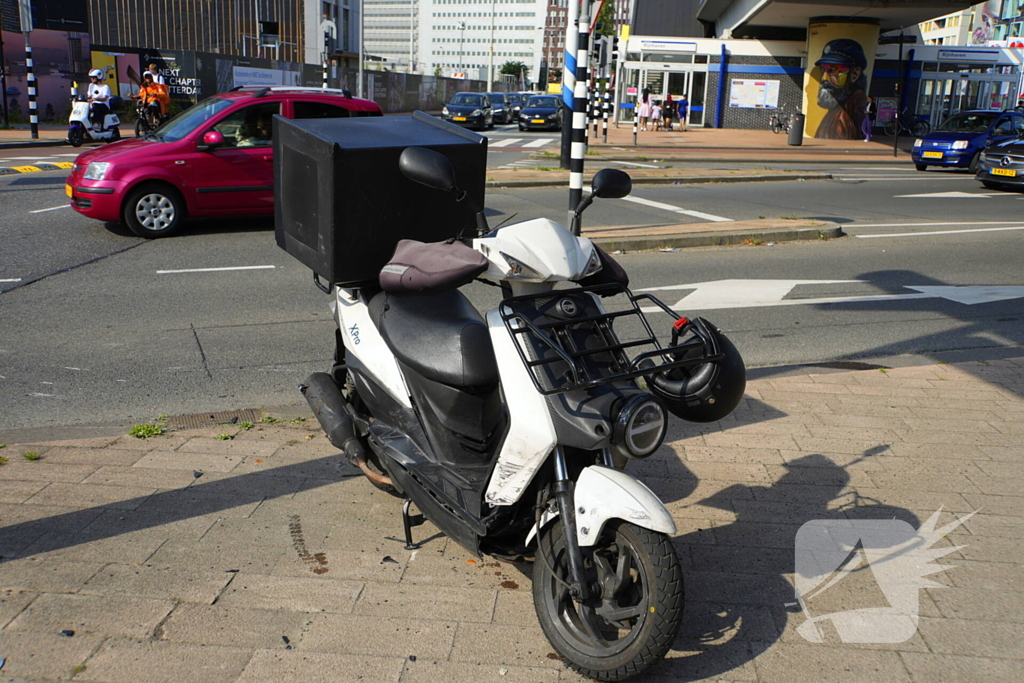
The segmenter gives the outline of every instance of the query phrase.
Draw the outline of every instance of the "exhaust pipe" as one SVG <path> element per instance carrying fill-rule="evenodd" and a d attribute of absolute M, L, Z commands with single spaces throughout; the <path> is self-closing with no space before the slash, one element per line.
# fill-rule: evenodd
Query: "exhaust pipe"
<path fill-rule="evenodd" d="M 359 468 L 368 478 L 382 485 L 393 486 L 391 479 L 370 469 L 367 463 L 366 452 L 362 443 L 356 435 L 352 418 L 348 411 L 348 406 L 332 376 L 326 373 L 312 373 L 299 388 L 327 436 L 332 445 L 343 451 L 350 463 Z"/>

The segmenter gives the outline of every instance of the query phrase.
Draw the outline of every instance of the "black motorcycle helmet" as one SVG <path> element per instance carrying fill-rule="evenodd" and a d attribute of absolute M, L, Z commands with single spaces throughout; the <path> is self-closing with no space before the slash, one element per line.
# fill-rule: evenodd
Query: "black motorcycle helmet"
<path fill-rule="evenodd" d="M 649 375 L 647 382 L 649 390 L 663 401 L 669 412 L 682 419 L 692 422 L 713 422 L 724 418 L 737 407 L 744 394 L 746 383 L 745 365 L 739 352 L 730 340 L 712 324 L 706 323 L 709 333 L 715 336 L 724 359 L 685 368 L 678 368 Z"/>

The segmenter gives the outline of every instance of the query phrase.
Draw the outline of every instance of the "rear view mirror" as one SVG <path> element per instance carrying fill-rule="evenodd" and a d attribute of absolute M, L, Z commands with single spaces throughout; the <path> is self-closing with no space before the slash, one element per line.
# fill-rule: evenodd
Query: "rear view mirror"
<path fill-rule="evenodd" d="M 225 144 L 225 139 L 222 133 L 216 130 L 212 130 L 205 133 L 199 146 L 200 151 L 212 149 Z"/>
<path fill-rule="evenodd" d="M 399 160 L 399 168 L 404 175 L 414 181 L 437 190 L 454 191 L 456 183 L 454 171 L 448 159 L 440 153 L 429 149 L 414 147 L 408 147 L 402 153 Z"/>
<path fill-rule="evenodd" d="M 632 185 L 630 176 L 626 173 L 617 169 L 603 169 L 594 175 L 592 182 L 592 191 L 594 196 L 600 198 L 608 198 L 613 199 L 626 197 L 630 194 Z"/>

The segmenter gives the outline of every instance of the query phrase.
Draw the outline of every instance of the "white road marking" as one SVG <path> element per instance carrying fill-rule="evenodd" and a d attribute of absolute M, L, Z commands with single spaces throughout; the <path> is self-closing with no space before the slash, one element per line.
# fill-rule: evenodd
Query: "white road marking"
<path fill-rule="evenodd" d="M 1004 193 L 971 193 L 959 191 L 952 191 L 948 192 L 944 192 L 917 194 L 899 195 L 894 196 L 894 198 L 986 198 L 989 196 L 996 196 Z"/>
<path fill-rule="evenodd" d="M 880 171 L 901 172 L 920 173 L 913 168 L 875 167 L 841 167 L 837 170 L 867 171 Z"/>
<path fill-rule="evenodd" d="M 832 284 L 866 282 L 855 280 L 843 280 L 839 281 L 734 279 L 651 288 L 642 291 L 661 291 L 675 289 L 693 289 L 672 307 L 688 311 L 815 304 L 872 302 L 933 298 L 941 298 L 967 305 L 971 305 L 1020 298 L 1024 298 L 1024 286 L 904 286 L 904 288 L 914 290 L 916 294 L 894 294 L 839 296 L 816 298 L 784 299 L 797 284 Z M 643 312 L 657 312 L 662 309 L 654 307 L 644 307 Z"/>
<path fill-rule="evenodd" d="M 511 138 L 507 139 L 502 139 L 488 144 L 490 148 L 511 146 L 515 143 L 519 142 L 522 138 Z"/>
<path fill-rule="evenodd" d="M 210 272 L 239 271 L 245 270 L 272 269 L 277 267 L 273 265 L 262 265 L 260 266 L 228 267 L 171 270 L 159 270 L 155 272 L 158 274 L 170 274 L 187 273 Z"/>
<path fill-rule="evenodd" d="M 873 238 L 899 237 L 914 236 L 928 236 L 982 232 L 1001 231 L 1011 231 L 1024 230 L 1024 226 L 1018 226 L 1014 227 L 992 228 L 981 228 L 962 230 L 934 231 L 885 234 L 855 235 L 855 237 L 864 239 Z M 859 228 L 865 226 L 855 226 Z"/>
<path fill-rule="evenodd" d="M 14 279 L 0 279 L 0 283 L 12 283 L 21 282 L 23 278 L 18 278 Z"/>
<path fill-rule="evenodd" d="M 62 154 L 54 155 L 52 156 L 65 157 L 76 157 L 80 155 L 80 153 L 77 153 L 73 154 Z"/>
<path fill-rule="evenodd" d="M 872 224 L 850 224 L 846 227 L 869 228 L 885 228 L 889 227 L 898 228 L 925 227 L 976 225 L 1005 225 L 1013 223 L 1019 223 L 1021 220 L 1009 220 L 1005 221 L 963 222 L 965 221 L 947 222 L 904 223 Z"/>
<path fill-rule="evenodd" d="M 616 163 L 621 165 L 634 166 L 648 168 L 661 168 L 657 165 L 645 164 L 633 162 L 619 161 L 615 161 L 610 163 Z"/>
<path fill-rule="evenodd" d="M 685 209 L 671 205 L 632 196 L 626 196 L 623 200 L 659 209 L 703 219 L 714 222 L 732 222 L 732 219 L 692 210 Z"/>
<path fill-rule="evenodd" d="M 66 208 L 70 208 L 70 204 L 66 204 L 58 206 L 42 209 L 29 211 L 30 214 L 36 214 Z"/>
<path fill-rule="evenodd" d="M 40 160 L 40 157 L 35 156 L 31 157 L 21 156 L 19 157 L 5 157 L 4 159 L 5 161 L 22 160 Z"/>
<path fill-rule="evenodd" d="M 554 141 L 551 139 L 537 139 L 523 145 L 523 147 L 530 148 L 534 148 L 541 147 Z"/>

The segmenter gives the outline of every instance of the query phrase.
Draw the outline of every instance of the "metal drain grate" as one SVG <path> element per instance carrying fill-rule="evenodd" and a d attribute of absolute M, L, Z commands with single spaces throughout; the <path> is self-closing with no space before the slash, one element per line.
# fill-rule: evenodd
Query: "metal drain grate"
<path fill-rule="evenodd" d="M 199 429 L 209 427 L 247 422 L 255 423 L 261 420 L 262 411 L 250 409 L 237 410 L 211 413 L 202 413 L 187 415 L 171 416 L 166 419 L 168 426 L 177 429 Z"/>

